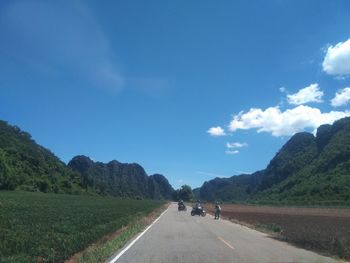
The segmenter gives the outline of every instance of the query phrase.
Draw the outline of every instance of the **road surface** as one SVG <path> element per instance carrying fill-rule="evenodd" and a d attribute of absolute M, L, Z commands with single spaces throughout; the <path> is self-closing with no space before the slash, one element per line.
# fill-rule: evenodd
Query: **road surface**
<path fill-rule="evenodd" d="M 107 262 L 126 263 L 213 263 L 235 263 L 248 262 L 246 263 L 283 262 L 287 263 L 296 262 L 318 263 L 325 262 L 338 262 L 333 259 L 316 254 L 273 239 L 269 237 L 265 234 L 237 224 L 224 220 L 214 220 L 212 215 L 207 214 L 207 217 L 191 216 L 189 206 L 187 212 L 177 212 L 177 204 L 171 204 L 167 211 L 129 248 L 120 256 L 121 249 Z M 116 255 L 120 257 L 115 261 Z"/>

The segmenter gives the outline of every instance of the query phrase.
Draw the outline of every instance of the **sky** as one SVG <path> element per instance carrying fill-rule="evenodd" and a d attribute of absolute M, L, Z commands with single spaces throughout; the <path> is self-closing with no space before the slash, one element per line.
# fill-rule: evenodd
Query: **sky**
<path fill-rule="evenodd" d="M 301 131 L 315 132 L 318 126 L 350 115 L 350 1 L 289 0 L 179 1 L 164 0 L 98 1 L 32 1 L 2 0 L 0 4 L 0 118 L 30 133 L 35 141 L 49 149 L 66 164 L 74 155 L 86 155 L 96 161 L 107 162 L 113 160 L 130 163 L 136 162 L 142 165 L 148 174 L 163 173 L 176 189 L 186 183 L 193 187 L 200 187 L 205 180 L 253 172 L 265 168 L 284 143 L 294 134 Z"/>

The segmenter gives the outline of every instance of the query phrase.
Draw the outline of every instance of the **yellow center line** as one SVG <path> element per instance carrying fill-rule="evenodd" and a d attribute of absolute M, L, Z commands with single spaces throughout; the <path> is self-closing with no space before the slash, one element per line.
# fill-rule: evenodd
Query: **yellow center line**
<path fill-rule="evenodd" d="M 217 238 L 225 244 L 230 248 L 233 250 L 235 249 L 232 245 L 223 239 L 222 237 L 218 236 Z"/>

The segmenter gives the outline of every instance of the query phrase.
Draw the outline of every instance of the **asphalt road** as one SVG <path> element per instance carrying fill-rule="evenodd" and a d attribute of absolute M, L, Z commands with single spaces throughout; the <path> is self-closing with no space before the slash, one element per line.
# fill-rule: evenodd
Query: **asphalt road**
<path fill-rule="evenodd" d="M 187 212 L 177 212 L 177 204 L 172 204 L 166 212 L 128 249 L 114 262 L 119 263 L 164 263 L 168 262 L 177 263 L 209 263 L 254 262 L 262 263 L 267 262 L 308 262 L 306 263 L 337 262 L 334 259 L 318 255 L 318 254 L 295 247 L 286 243 L 275 240 L 269 237 L 265 234 L 237 224 L 224 220 L 216 220 L 208 213 L 206 217 L 190 216 L 190 206 Z M 118 251 L 112 259 L 122 251 Z"/>

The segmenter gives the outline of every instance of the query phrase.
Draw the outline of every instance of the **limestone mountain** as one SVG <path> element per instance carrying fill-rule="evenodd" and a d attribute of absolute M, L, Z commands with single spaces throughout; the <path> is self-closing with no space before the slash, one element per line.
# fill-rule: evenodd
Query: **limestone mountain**
<path fill-rule="evenodd" d="M 77 172 L 81 175 L 82 185 L 86 189 L 91 188 L 95 189 L 98 193 L 124 197 L 148 198 L 159 199 L 169 199 L 174 190 L 171 186 L 168 181 L 163 175 L 157 174 L 152 176 L 148 176 L 143 168 L 138 163 L 121 163 L 115 160 L 105 163 L 92 161 L 89 157 L 83 156 L 76 156 L 67 164 L 72 170 Z"/>
<path fill-rule="evenodd" d="M 4 121 L 0 121 L 0 190 L 18 190 L 48 192 L 61 193 L 80 194 L 84 193 L 109 195 L 122 197 L 137 198 L 170 199 L 174 190 L 165 177 L 159 174 L 148 176 L 143 168 L 138 164 L 134 163 L 128 164 L 124 164 L 117 161 L 111 161 L 106 164 L 101 162 L 95 162 L 84 156 L 76 156 L 67 165 L 58 158 L 49 150 L 41 146 L 34 141 L 29 133 L 23 131 L 16 126 L 13 126 Z"/>
<path fill-rule="evenodd" d="M 240 175 L 229 178 L 216 178 L 204 183 L 200 189 L 200 198 L 210 201 L 219 199 L 225 201 L 238 201 L 247 200 L 254 201 L 259 200 L 304 203 L 310 202 L 321 203 L 323 202 L 346 203 L 350 202 L 350 116 L 337 121 L 332 125 L 323 125 L 319 127 L 315 136 L 309 133 L 304 132 L 298 133 L 291 137 L 289 141 L 282 147 L 264 170 L 250 174 Z"/>

